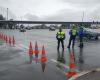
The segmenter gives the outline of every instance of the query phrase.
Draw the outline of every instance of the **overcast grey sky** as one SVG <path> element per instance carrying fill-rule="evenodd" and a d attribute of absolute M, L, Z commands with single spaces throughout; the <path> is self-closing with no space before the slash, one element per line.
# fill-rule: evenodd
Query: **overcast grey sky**
<path fill-rule="evenodd" d="M 94 21 L 92 20 L 98 21 L 96 20 L 100 21 L 100 0 L 0 0 L 0 12 L 2 15 L 3 13 L 6 18 L 6 8 L 9 8 L 9 18 L 12 18 L 22 20 L 20 19 L 25 20 L 45 20 L 52 21 L 50 20 L 56 21 L 54 20 L 61 21 L 82 21 L 82 16 L 84 11 L 84 21 Z"/>

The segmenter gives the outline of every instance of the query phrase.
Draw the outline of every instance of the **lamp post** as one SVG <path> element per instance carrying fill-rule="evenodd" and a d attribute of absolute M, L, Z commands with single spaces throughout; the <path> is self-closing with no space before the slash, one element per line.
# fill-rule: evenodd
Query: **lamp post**
<path fill-rule="evenodd" d="M 83 23 L 84 17 L 84 12 L 83 10 L 82 21 Z"/>
<path fill-rule="evenodd" d="M 8 19 L 8 7 L 7 9 L 7 21 Z"/>

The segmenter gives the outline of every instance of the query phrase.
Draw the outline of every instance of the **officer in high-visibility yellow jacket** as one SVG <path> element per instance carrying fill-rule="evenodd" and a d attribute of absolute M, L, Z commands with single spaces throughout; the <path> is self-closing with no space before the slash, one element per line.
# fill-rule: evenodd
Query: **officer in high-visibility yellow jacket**
<path fill-rule="evenodd" d="M 75 41 L 77 33 L 76 27 L 74 26 L 73 26 L 69 33 L 70 34 L 69 43 L 67 47 L 68 48 L 70 48 L 71 43 L 73 40 L 72 47 L 73 49 L 74 47 Z"/>
<path fill-rule="evenodd" d="M 57 41 L 58 39 L 58 44 L 57 49 L 59 52 L 60 43 L 61 41 L 63 52 L 64 50 L 64 46 L 65 34 L 62 30 L 63 29 L 59 28 L 59 32 L 57 32 L 56 37 Z"/>

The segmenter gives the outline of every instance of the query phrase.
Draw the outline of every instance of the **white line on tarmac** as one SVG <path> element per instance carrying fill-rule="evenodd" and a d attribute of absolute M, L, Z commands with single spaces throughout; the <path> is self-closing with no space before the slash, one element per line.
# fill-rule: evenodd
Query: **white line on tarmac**
<path fill-rule="evenodd" d="M 62 66 L 63 66 L 63 67 L 68 69 L 69 71 L 69 66 L 66 65 L 54 59 L 51 59 L 49 60 Z M 75 69 L 79 74 L 80 71 L 76 69 Z"/>
<path fill-rule="evenodd" d="M 97 69 L 90 71 L 84 71 L 80 73 L 77 75 L 76 75 L 69 79 L 70 80 L 74 80 L 81 76 L 82 76 L 93 71 L 100 71 L 100 68 L 97 68 Z"/>
<path fill-rule="evenodd" d="M 28 49 L 28 47 L 22 44 L 19 44 L 20 46 L 26 49 Z"/>
<path fill-rule="evenodd" d="M 14 46 L 21 49 L 28 50 L 29 49 L 26 45 L 20 44 Z"/>
<path fill-rule="evenodd" d="M 66 64 L 61 63 L 54 59 L 51 59 L 49 60 L 60 65 L 68 69 L 69 69 L 69 66 L 65 65 Z"/>
<path fill-rule="evenodd" d="M 15 47 L 20 49 L 24 49 L 24 48 L 18 45 L 15 45 Z"/>
<path fill-rule="evenodd" d="M 66 72 L 65 72 L 59 68 L 57 66 L 57 70 L 58 70 L 65 75 L 66 75 Z"/>
<path fill-rule="evenodd" d="M 74 76 L 67 80 L 74 80 L 79 77 L 84 75 L 90 72 L 91 71 L 84 71 L 80 73 L 79 74 Z"/>

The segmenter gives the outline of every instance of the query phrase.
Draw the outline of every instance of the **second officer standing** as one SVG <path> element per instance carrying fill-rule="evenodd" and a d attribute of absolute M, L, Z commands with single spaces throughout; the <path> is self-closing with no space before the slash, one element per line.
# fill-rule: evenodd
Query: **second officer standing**
<path fill-rule="evenodd" d="M 68 44 L 67 48 L 70 48 L 71 43 L 73 40 L 72 47 L 73 48 L 74 48 L 76 36 L 77 36 L 77 30 L 75 25 L 73 26 L 72 27 L 72 28 L 69 32 L 70 36 L 69 40 L 69 44 Z"/>

